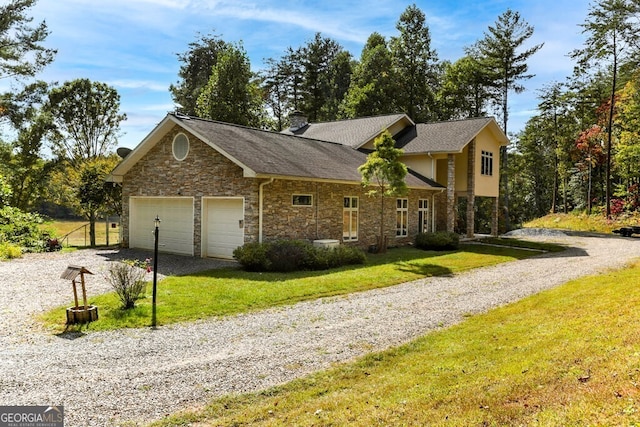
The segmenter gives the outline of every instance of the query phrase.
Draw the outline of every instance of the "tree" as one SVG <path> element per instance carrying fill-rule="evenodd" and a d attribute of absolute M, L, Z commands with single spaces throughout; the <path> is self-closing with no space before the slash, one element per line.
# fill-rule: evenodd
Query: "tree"
<path fill-rule="evenodd" d="M 358 169 L 362 177 L 362 183 L 364 187 L 373 187 L 368 191 L 368 195 L 374 197 L 379 197 L 380 201 L 380 234 L 377 248 L 378 252 L 382 252 L 386 251 L 387 241 L 384 231 L 384 216 L 385 206 L 384 202 L 386 197 L 399 196 L 406 194 L 408 190 L 405 180 L 407 173 L 407 166 L 399 160 L 404 151 L 395 147 L 395 143 L 389 131 L 385 130 L 381 135 L 374 140 L 374 144 L 375 150 L 367 156 L 367 161 L 362 165 Z"/>
<path fill-rule="evenodd" d="M 12 150 L 6 165 L 10 172 L 9 179 L 12 190 L 11 205 L 25 211 L 30 211 L 34 209 L 37 203 L 41 201 L 44 195 L 49 173 L 54 163 L 44 160 L 41 156 L 41 152 L 47 133 L 51 131 L 51 120 L 46 114 L 41 114 L 30 123 L 20 129 L 17 138 L 12 145 Z"/>
<path fill-rule="evenodd" d="M 398 80 L 402 82 L 399 88 L 397 107 L 404 111 L 415 121 L 419 122 L 431 120 L 435 115 L 432 109 L 435 97 L 435 89 L 438 83 L 436 70 L 437 54 L 431 47 L 431 38 L 429 29 L 426 25 L 426 16 L 414 3 L 402 13 L 396 25 L 400 35 L 391 39 L 391 49 Z"/>
<path fill-rule="evenodd" d="M 52 129 L 50 115 L 41 108 L 48 92 L 48 85 L 43 82 L 36 82 L 25 87 L 19 92 L 8 94 L 5 99 L 10 110 L 6 115 L 14 130 L 16 138 L 8 144 L 8 150 L 4 156 L 3 161 L 6 175 L 12 189 L 11 205 L 26 211 L 33 210 L 42 197 L 48 175 L 52 163 L 42 158 L 42 150 L 47 140 L 47 135 Z"/>
<path fill-rule="evenodd" d="M 35 27 L 28 25 L 34 20 L 26 15 L 26 11 L 34 5 L 37 0 L 10 0 L 7 5 L 0 6 L 0 78 L 15 77 L 19 78 L 32 77 L 53 60 L 57 50 L 45 48 L 42 44 L 49 34 L 47 26 L 44 21 Z"/>
<path fill-rule="evenodd" d="M 503 132 L 508 136 L 508 95 L 511 90 L 520 94 L 525 88 L 518 82 L 534 76 L 528 73 L 527 60 L 541 48 L 544 44 L 538 44 L 519 52 L 524 43 L 533 35 L 534 28 L 524 21 L 518 12 L 508 9 L 503 14 L 499 16 L 494 26 L 489 26 L 488 31 L 484 33 L 483 39 L 479 40 L 471 50 L 477 50 L 480 56 L 480 60 L 495 88 L 494 98 L 499 107 L 502 114 Z M 505 224 L 508 231 L 510 229 L 508 176 L 505 174 L 508 169 L 508 155 L 507 146 L 502 149 L 502 176 L 504 196 Z"/>
<path fill-rule="evenodd" d="M 588 34 L 584 49 L 573 51 L 572 56 L 578 59 L 583 67 L 595 60 L 609 59 L 612 70 L 610 92 L 609 112 L 607 128 L 606 157 L 606 214 L 608 219 L 611 215 L 611 168 L 615 99 L 617 87 L 617 80 L 620 64 L 631 55 L 638 54 L 638 42 L 640 38 L 640 26 L 637 20 L 640 4 L 629 0 L 601 0 L 596 4 L 591 6 L 586 22 L 582 24 L 583 32 Z"/>
<path fill-rule="evenodd" d="M 0 176 L 0 208 L 2 208 L 6 206 L 9 206 L 9 200 L 11 196 L 11 189 L 9 185 L 6 181 L 6 180 L 1 173 Z"/>
<path fill-rule="evenodd" d="M 349 86 L 349 81 L 351 72 L 350 55 L 343 50 L 342 46 L 332 39 L 322 37 L 320 33 L 316 33 L 314 39 L 299 50 L 302 69 L 302 103 L 301 108 L 305 113 L 310 121 L 328 121 L 337 119 L 337 107 L 340 103 Z M 340 90 L 333 90 L 336 82 L 342 82 Z M 336 108 L 326 108 L 332 105 Z"/>
<path fill-rule="evenodd" d="M 77 79 L 64 84 L 51 90 L 46 110 L 51 114 L 54 128 L 53 135 L 53 150 L 59 157 L 67 160 L 74 166 L 79 166 L 86 160 L 90 160 L 108 154 L 117 144 L 120 128 L 120 122 L 126 119 L 126 115 L 119 113 L 120 103 L 120 97 L 115 89 L 101 82 L 92 82 L 88 79 Z"/>
<path fill-rule="evenodd" d="M 444 64 L 444 73 L 438 97 L 438 102 L 440 106 L 440 119 L 444 120 L 479 117 L 486 115 L 486 110 L 490 97 L 490 82 L 486 73 L 476 57 L 468 54 L 452 64 L 448 63 Z"/>
<path fill-rule="evenodd" d="M 332 60 L 328 72 L 328 95 L 325 104 L 321 110 L 321 115 L 324 120 L 334 120 L 340 117 L 340 107 L 349 89 L 353 70 L 353 59 L 350 53 L 344 50 L 340 50 Z"/>
<path fill-rule="evenodd" d="M 83 164 L 79 174 L 79 180 L 77 188 L 76 196 L 80 210 L 90 222 L 90 244 L 92 247 L 96 245 L 96 238 L 95 225 L 98 213 L 104 210 L 109 198 L 110 187 L 113 188 L 113 183 L 106 183 L 106 177 L 117 164 L 113 159 L 101 157 L 87 161 Z"/>
<path fill-rule="evenodd" d="M 265 95 L 265 104 L 270 113 L 274 117 L 275 123 L 275 130 L 279 132 L 283 130 L 285 125 L 284 123 L 289 107 L 287 79 L 281 69 L 282 65 L 282 61 L 277 61 L 271 58 L 266 61 L 268 67 L 260 73 L 262 83 L 262 89 Z M 295 107 L 290 110 L 294 111 Z"/>
<path fill-rule="evenodd" d="M 170 85 L 169 89 L 172 95 L 172 99 L 179 107 L 182 113 L 195 116 L 197 108 L 197 101 L 202 91 L 209 81 L 213 68 L 217 63 L 219 54 L 228 47 L 228 44 L 216 35 L 211 34 L 200 36 L 198 40 L 189 44 L 189 49 L 185 52 L 177 55 L 178 59 L 182 64 L 178 74 L 180 80 L 175 84 Z"/>
<path fill-rule="evenodd" d="M 539 97 L 541 101 L 538 106 L 539 111 L 544 124 L 543 129 L 547 130 L 545 137 L 546 145 L 552 146 L 553 160 L 553 191 L 550 212 L 557 212 L 557 206 L 559 191 L 559 181 L 560 177 L 559 170 L 559 165 L 560 161 L 559 152 L 560 129 L 559 124 L 559 116 L 563 114 L 562 107 L 562 93 L 563 85 L 557 82 L 543 88 Z"/>
<path fill-rule="evenodd" d="M 0 232 L 0 240 L 14 241 L 22 246 L 32 248 L 40 244 L 38 224 L 43 221 L 36 215 L 23 212 L 21 208 L 28 207 L 39 194 L 38 184 L 44 181 L 43 161 L 39 157 L 44 128 L 38 105 L 46 91 L 47 84 L 40 82 L 26 84 L 25 81 L 33 77 L 55 59 L 56 50 L 44 47 L 43 43 L 50 33 L 45 22 L 32 26 L 33 19 L 27 13 L 37 0 L 7 0 L 0 7 L 0 80 L 7 79 L 13 83 L 11 92 L 0 94 L 0 118 L 5 119 L 15 130 L 18 136 L 17 141 L 7 144 L 3 143 L 1 151 L 2 163 L 0 174 L 7 174 L 7 179 L 0 179 L 0 222 L 2 226 Z M 21 82 L 21 88 L 16 90 L 15 82 Z"/>
<path fill-rule="evenodd" d="M 251 71 L 249 59 L 241 44 L 237 46 L 229 45 L 218 53 L 218 61 L 213 67 L 209 81 L 198 97 L 196 111 L 197 115 L 204 118 L 260 128 L 264 123 L 265 116 L 262 104 L 262 97 L 254 75 Z"/>
<path fill-rule="evenodd" d="M 53 150 L 57 155 L 62 166 L 63 177 L 57 181 L 66 182 L 73 189 L 80 189 L 80 193 L 76 194 L 69 190 L 58 195 L 55 200 L 67 200 L 67 205 L 76 207 L 86 215 L 90 223 L 91 246 L 95 245 L 95 224 L 97 211 L 103 207 L 104 196 L 97 197 L 94 186 L 104 186 L 104 177 L 98 174 L 98 165 L 111 151 L 116 146 L 121 122 L 126 119 L 126 115 L 119 113 L 120 104 L 117 90 L 105 84 L 84 79 L 78 79 L 64 84 L 51 90 L 45 110 L 51 117 L 53 128 L 52 134 Z M 76 204 L 77 197 L 73 196 L 80 196 L 80 205 Z M 73 179 L 75 173 L 80 173 L 77 180 Z M 98 183 L 91 183 L 91 179 L 99 179 Z M 109 171 L 116 165 L 111 163 Z"/>
<path fill-rule="evenodd" d="M 639 194 L 640 190 L 640 171 L 638 167 L 640 163 L 640 71 L 636 71 L 635 78 L 630 80 L 620 92 L 618 102 L 618 113 L 616 117 L 616 126 L 619 130 L 619 136 L 614 159 L 615 169 L 622 181 L 616 195 L 620 194 L 629 200 L 633 200 L 633 203 L 628 203 L 631 210 L 637 210 L 640 206 Z"/>
<path fill-rule="evenodd" d="M 341 106 L 341 116 L 352 118 L 380 115 L 395 112 L 395 96 L 397 89 L 397 81 L 393 67 L 393 60 L 385 38 L 378 33 L 373 32 L 369 37 L 362 51 L 360 61 L 355 65 L 349 88 Z"/>

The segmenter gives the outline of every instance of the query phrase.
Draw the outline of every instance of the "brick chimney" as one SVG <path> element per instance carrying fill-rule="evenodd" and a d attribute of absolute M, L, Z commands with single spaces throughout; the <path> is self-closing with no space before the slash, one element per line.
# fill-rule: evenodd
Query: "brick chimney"
<path fill-rule="evenodd" d="M 303 128 L 308 125 L 307 118 L 301 111 L 296 110 L 289 114 L 290 126 L 290 131 L 295 132 Z"/>

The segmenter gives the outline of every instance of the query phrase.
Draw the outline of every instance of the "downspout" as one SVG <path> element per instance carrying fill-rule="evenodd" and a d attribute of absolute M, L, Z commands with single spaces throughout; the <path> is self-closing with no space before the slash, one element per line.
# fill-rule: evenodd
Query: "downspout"
<path fill-rule="evenodd" d="M 265 181 L 259 184 L 259 238 L 258 242 L 261 243 L 263 242 L 263 206 L 264 192 L 263 187 L 274 182 L 275 178 L 270 178 L 270 181 Z"/>

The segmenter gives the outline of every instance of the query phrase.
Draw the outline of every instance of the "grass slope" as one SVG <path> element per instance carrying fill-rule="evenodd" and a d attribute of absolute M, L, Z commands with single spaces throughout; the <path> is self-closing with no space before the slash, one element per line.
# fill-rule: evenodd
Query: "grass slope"
<path fill-rule="evenodd" d="M 631 268 L 578 280 L 481 315 L 474 316 L 451 328 L 430 334 L 406 345 L 383 352 L 369 355 L 354 363 L 349 363 L 261 393 L 225 397 L 214 401 L 203 411 L 178 414 L 153 425 L 250 426 L 313 425 L 317 426 L 426 425 L 442 426 L 481 425 L 494 426 L 513 425 L 568 426 L 599 425 L 638 425 L 640 421 L 640 306 L 640 262 Z"/>

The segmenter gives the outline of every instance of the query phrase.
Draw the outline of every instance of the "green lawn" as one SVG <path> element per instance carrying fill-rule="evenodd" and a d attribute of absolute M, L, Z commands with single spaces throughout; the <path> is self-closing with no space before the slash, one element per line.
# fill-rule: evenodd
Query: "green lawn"
<path fill-rule="evenodd" d="M 465 270 L 530 257 L 534 252 L 513 248 L 473 245 L 463 245 L 461 250 L 450 252 L 424 251 L 409 247 L 393 249 L 382 255 L 370 255 L 366 265 L 315 272 L 275 273 L 254 273 L 233 269 L 219 269 L 192 275 L 168 277 L 158 284 L 157 307 L 158 325 L 236 314 L 330 296 L 362 291 L 389 286 L 423 277 L 458 273 Z M 90 303 L 99 307 L 99 320 L 82 327 L 91 330 L 105 330 L 129 327 L 142 327 L 151 325 L 151 292 L 148 284 L 145 298 L 138 301 L 136 309 L 120 310 L 120 303 L 114 293 L 90 297 Z M 41 320 L 54 331 L 64 331 L 65 307 L 60 307 L 41 316 Z M 558 248 L 551 244 L 548 248 Z"/>
<path fill-rule="evenodd" d="M 212 402 L 203 410 L 178 414 L 153 425 L 170 426 L 187 425 L 210 426 L 343 426 L 403 425 L 410 426 L 601 426 L 640 426 L 640 286 L 640 261 L 630 268 L 603 275 L 580 279 L 484 314 L 471 317 L 462 323 L 442 331 L 432 333 L 403 346 L 367 356 L 354 363 L 345 364 L 260 393 L 223 397 Z"/>
<path fill-rule="evenodd" d="M 47 232 L 60 240 L 66 236 L 66 238 L 63 242 L 64 246 L 70 246 L 85 247 L 89 246 L 90 241 L 89 234 L 89 222 L 85 220 L 57 220 L 44 223 L 41 227 L 42 230 Z M 111 222 L 107 223 L 102 219 L 96 223 L 96 244 L 100 246 L 106 245 L 108 232 L 109 236 L 109 245 L 117 244 L 119 240 L 119 224 Z M 113 223 L 116 227 L 111 227 Z"/>
<path fill-rule="evenodd" d="M 548 228 L 588 232 L 609 233 L 623 226 L 640 225 L 640 217 L 637 213 L 631 214 L 626 214 L 608 221 L 602 213 L 589 215 L 585 213 L 571 213 L 567 214 L 555 213 L 524 223 L 524 227 L 531 228 Z"/>

